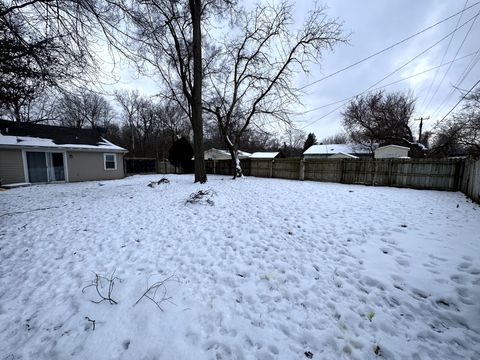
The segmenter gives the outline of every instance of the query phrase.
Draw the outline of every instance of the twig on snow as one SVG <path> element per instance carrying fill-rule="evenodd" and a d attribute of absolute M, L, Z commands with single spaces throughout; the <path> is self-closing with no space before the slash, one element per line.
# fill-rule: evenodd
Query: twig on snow
<path fill-rule="evenodd" d="M 95 278 L 92 284 L 86 286 L 82 289 L 82 293 L 85 293 L 85 290 L 90 287 L 95 287 L 97 293 L 100 298 L 98 301 L 90 300 L 94 303 L 98 304 L 104 301 L 108 301 L 111 304 L 117 304 L 117 302 L 112 299 L 112 293 L 115 280 L 121 280 L 113 275 L 115 275 L 115 269 L 110 277 L 101 276 L 95 273 Z M 102 284 L 102 280 L 108 282 L 108 288 L 106 296 L 99 288 L 103 288 Z"/>
<path fill-rule="evenodd" d="M 174 305 L 176 304 L 171 301 L 172 297 L 167 297 L 167 292 L 166 283 L 172 281 L 179 281 L 175 274 L 175 273 L 160 281 L 156 282 L 151 285 L 150 286 L 147 279 L 147 288 L 140 298 L 135 302 L 134 306 L 136 305 L 144 298 L 148 299 L 154 303 L 162 312 L 164 311 L 160 304 L 166 301 Z M 156 296 L 160 289 L 161 294 L 160 296 Z"/>
<path fill-rule="evenodd" d="M 187 199 L 186 198 L 185 204 L 189 204 L 187 203 L 193 204 L 202 202 L 206 202 L 208 204 L 212 206 L 214 205 L 214 201 L 212 199 L 213 197 L 216 193 L 212 190 L 200 190 L 196 192 L 191 194 L 190 195 Z"/>
<path fill-rule="evenodd" d="M 92 331 L 93 331 L 95 330 L 96 320 L 93 320 L 91 319 L 87 316 L 86 315 L 85 319 L 90 322 L 92 322 L 93 326 Z"/>

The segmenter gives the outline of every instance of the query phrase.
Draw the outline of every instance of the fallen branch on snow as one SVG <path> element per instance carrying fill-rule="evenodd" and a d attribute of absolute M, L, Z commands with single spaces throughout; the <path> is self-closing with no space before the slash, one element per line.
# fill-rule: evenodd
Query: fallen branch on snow
<path fill-rule="evenodd" d="M 216 196 L 216 193 L 212 190 L 200 190 L 196 192 L 191 194 L 190 194 L 185 203 L 186 204 L 190 203 L 191 204 L 201 203 L 204 202 L 212 206 L 214 205 L 214 201 L 212 199 L 215 194 Z"/>
<path fill-rule="evenodd" d="M 158 185 L 163 184 L 167 184 L 171 182 L 166 178 L 164 177 L 159 180 L 160 181 L 156 181 L 150 182 L 147 186 L 154 188 Z"/>
<path fill-rule="evenodd" d="M 97 293 L 100 298 L 98 301 L 90 300 L 94 303 L 98 304 L 104 301 L 108 301 L 111 304 L 117 304 L 117 302 L 112 299 L 112 293 L 115 280 L 120 280 L 119 278 L 114 276 L 116 270 L 114 270 L 110 277 L 101 276 L 95 273 L 95 278 L 91 284 L 86 286 L 81 290 L 83 294 L 87 288 L 94 287 Z M 107 294 L 106 295 L 99 289 L 103 289 L 103 282 L 107 282 L 108 286 Z"/>
<path fill-rule="evenodd" d="M 147 279 L 147 289 L 139 299 L 135 302 L 134 306 L 138 304 L 144 298 L 148 299 L 154 303 L 162 312 L 164 311 L 160 305 L 162 303 L 166 301 L 170 302 L 171 304 L 176 305 L 171 301 L 172 297 L 167 297 L 167 292 L 166 283 L 172 281 L 179 281 L 175 274 L 173 274 L 166 278 L 151 285 L 150 286 Z M 159 289 L 161 294 L 159 295 Z"/>

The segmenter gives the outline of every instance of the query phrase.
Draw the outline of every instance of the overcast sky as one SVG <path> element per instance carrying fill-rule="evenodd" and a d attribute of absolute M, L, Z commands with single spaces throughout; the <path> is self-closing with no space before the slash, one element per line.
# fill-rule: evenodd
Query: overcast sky
<path fill-rule="evenodd" d="M 471 19 L 475 19 L 469 22 L 414 61 L 378 85 L 384 85 L 418 73 L 440 65 L 456 59 L 464 58 L 453 63 L 425 73 L 384 89 L 391 91 L 412 91 L 417 100 L 415 117 L 431 117 L 423 125 L 427 129 L 437 120 L 441 119 L 458 100 L 461 95 L 457 90 L 449 96 L 454 84 L 458 82 L 462 74 L 470 66 L 474 66 L 459 87 L 468 90 L 480 77 L 480 66 L 477 62 L 480 58 L 480 20 L 473 17 L 480 12 L 480 3 L 463 13 L 459 23 L 459 15 L 404 43 L 351 69 L 306 88 L 303 107 L 297 109 L 306 112 L 295 119 L 297 126 L 307 132 L 314 132 L 319 140 L 341 131 L 341 108 L 334 111 L 340 104 L 314 110 L 317 108 L 363 92 L 385 76 L 403 65 L 454 30 L 457 24 L 461 25 Z M 309 77 L 299 76 L 298 85 L 303 86 L 330 74 L 389 46 L 463 9 L 465 5 L 465 0 L 364 0 L 360 1 L 348 0 L 330 0 L 323 2 L 328 8 L 327 14 L 344 22 L 345 33 L 350 33 L 348 45 L 339 45 L 333 53 L 325 52 L 321 64 L 312 66 Z M 117 87 L 137 88 L 146 93 L 155 93 L 155 86 L 147 79 L 134 80 L 131 72 L 124 68 L 122 81 Z M 297 1 L 294 16 L 297 21 L 301 22 L 309 8 L 313 7 L 314 1 Z M 474 4 L 479 0 L 468 0 L 466 7 Z M 441 83 L 448 68 L 449 70 Z"/>

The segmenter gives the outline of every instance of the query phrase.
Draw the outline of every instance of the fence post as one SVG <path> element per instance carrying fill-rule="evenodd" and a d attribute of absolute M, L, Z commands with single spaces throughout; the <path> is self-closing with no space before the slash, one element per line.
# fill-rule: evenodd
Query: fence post
<path fill-rule="evenodd" d="M 303 158 L 302 157 L 300 161 L 299 172 L 299 180 L 304 180 L 305 168 L 305 162 Z"/>
<path fill-rule="evenodd" d="M 270 164 L 270 173 L 269 175 L 271 175 L 268 177 L 272 178 L 273 176 L 273 171 L 274 161 L 276 160 L 272 160 Z"/>
<path fill-rule="evenodd" d="M 460 159 L 455 165 L 454 186 L 454 190 L 458 191 L 460 190 L 461 191 L 462 189 L 463 177 L 465 166 L 465 159 Z"/>
<path fill-rule="evenodd" d="M 345 159 L 341 159 L 340 172 L 340 183 L 345 183 L 345 164 L 346 160 Z"/>

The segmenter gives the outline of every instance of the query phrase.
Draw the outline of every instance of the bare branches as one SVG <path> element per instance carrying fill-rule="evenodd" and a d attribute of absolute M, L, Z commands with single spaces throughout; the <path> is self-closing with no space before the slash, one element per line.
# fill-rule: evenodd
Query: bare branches
<path fill-rule="evenodd" d="M 94 287 L 98 296 L 101 299 L 97 301 L 91 300 L 94 303 L 98 304 L 104 301 L 108 301 L 112 305 L 118 303 L 112 299 L 112 293 L 115 281 L 120 279 L 114 276 L 115 274 L 115 270 L 109 277 L 101 276 L 95 273 L 95 278 L 91 284 L 86 286 L 82 289 L 82 293 L 85 293 L 85 290 L 91 287 Z M 106 282 L 107 288 L 106 293 L 103 289 L 105 285 Z"/>
<path fill-rule="evenodd" d="M 164 311 L 160 304 L 166 301 L 170 303 L 176 305 L 171 301 L 172 297 L 167 296 L 167 290 L 166 283 L 174 281 L 179 281 L 175 273 L 170 276 L 160 281 L 158 281 L 150 285 L 147 279 L 147 288 L 140 298 L 136 301 L 134 305 L 136 305 L 144 298 L 149 300 L 153 302 L 162 312 Z"/>
<path fill-rule="evenodd" d="M 223 50 L 217 60 L 210 65 L 216 69 L 209 69 L 210 88 L 204 109 L 211 115 L 216 122 L 235 164 L 237 174 L 241 177 L 241 170 L 238 159 L 238 147 L 240 140 L 249 127 L 254 126 L 264 128 L 267 120 L 279 124 L 292 124 L 293 105 L 300 102 L 300 91 L 293 85 L 294 77 L 297 71 L 307 72 L 309 63 L 320 61 L 323 50 L 331 50 L 335 45 L 346 41 L 342 34 L 341 24 L 336 20 L 328 19 L 323 8 L 315 8 L 308 16 L 300 29 L 293 30 L 292 5 L 286 2 L 275 5 L 257 5 L 253 11 L 240 13 L 238 21 L 239 27 L 229 34 L 223 42 Z"/>
<path fill-rule="evenodd" d="M 213 197 L 216 193 L 212 190 L 200 190 L 198 191 L 193 193 L 186 199 L 185 204 L 205 203 L 212 206 L 214 205 L 214 201 L 212 199 Z"/>
<path fill-rule="evenodd" d="M 410 122 L 415 106 L 415 100 L 412 94 L 394 93 L 386 93 L 382 91 L 358 97 L 350 102 L 343 114 L 343 125 L 350 138 L 353 142 L 358 143 L 371 148 L 372 152 L 374 147 L 378 145 L 398 144 L 403 144 L 407 145 L 413 142 L 413 135 L 410 126 Z"/>

